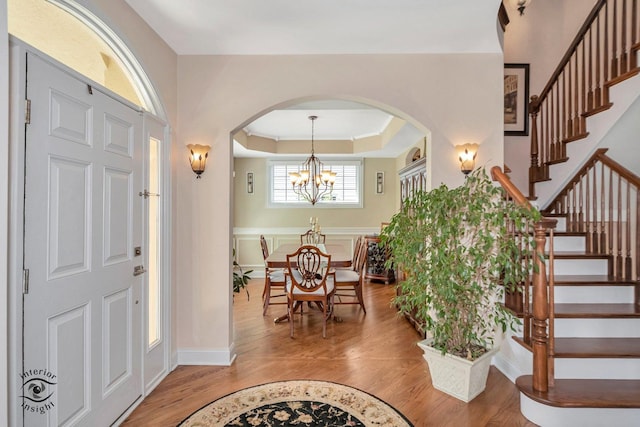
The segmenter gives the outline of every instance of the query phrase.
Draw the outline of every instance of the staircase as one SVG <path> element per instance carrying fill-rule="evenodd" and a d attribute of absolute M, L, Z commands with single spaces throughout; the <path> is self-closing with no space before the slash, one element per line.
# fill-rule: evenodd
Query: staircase
<path fill-rule="evenodd" d="M 640 306 L 634 302 L 637 282 L 612 276 L 614 256 L 589 251 L 587 233 L 567 231 L 567 215 L 550 215 L 559 222 L 553 238 L 554 252 L 554 288 L 550 314 L 553 333 L 549 348 L 550 381 L 547 392 L 535 391 L 532 374 L 518 377 L 516 383 L 521 392 L 521 412 L 532 422 L 544 426 L 640 426 Z M 517 340 L 526 347 L 524 336 Z"/>
<path fill-rule="evenodd" d="M 531 119 L 531 139 L 528 198 L 496 167 L 491 174 L 503 187 L 509 197 L 519 204 L 534 199 L 545 217 L 523 233 L 513 233 L 517 240 L 534 233 L 532 261 L 537 265 L 530 279 L 517 291 L 506 296 L 505 305 L 522 317 L 523 326 L 513 338 L 502 343 L 500 355 L 493 359 L 497 367 L 515 382 L 520 391 L 521 411 L 526 418 L 543 427 L 602 426 L 640 426 L 640 178 L 608 156 L 601 144 L 615 124 L 640 97 L 640 62 L 640 25 L 639 0 L 598 0 L 540 95 L 533 96 L 529 108 Z M 630 150 L 639 150 L 636 139 Z"/>
<path fill-rule="evenodd" d="M 638 205 L 640 198 L 640 178 L 634 176 L 605 155 L 606 150 L 600 150 L 562 191 L 552 205 L 543 212 L 546 218 L 535 225 L 536 253 L 547 253 L 547 259 L 537 258 L 538 267 L 531 280 L 524 284 L 518 296 L 507 299 L 507 306 L 518 313 L 523 320 L 522 330 L 514 337 L 515 347 L 505 341 L 501 355 L 495 362 L 504 373 L 514 379 L 521 393 L 521 412 L 531 421 L 542 426 L 640 426 L 640 283 L 638 279 Z M 524 197 L 499 169 L 491 172 L 516 202 L 527 203 Z"/>
<path fill-rule="evenodd" d="M 598 0 L 555 72 L 539 96 L 533 96 L 530 104 L 531 140 L 528 199 L 537 201 L 545 218 L 532 226 L 536 254 L 546 253 L 546 258 L 533 256 L 537 269 L 521 290 L 508 298 L 505 303 L 522 317 L 523 327 L 512 343 L 506 342 L 495 361 L 498 368 L 514 380 L 521 393 L 521 412 L 531 421 L 542 426 L 640 426 L 640 179 L 608 156 L 599 144 L 622 115 L 640 97 L 639 58 L 640 42 L 638 0 Z M 494 177 L 517 203 L 527 203 L 526 199 L 502 172 L 491 170 Z"/>

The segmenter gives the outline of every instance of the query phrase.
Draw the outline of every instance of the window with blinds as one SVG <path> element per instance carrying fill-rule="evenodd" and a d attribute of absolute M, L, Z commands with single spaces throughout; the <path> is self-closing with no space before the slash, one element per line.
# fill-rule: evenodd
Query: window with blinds
<path fill-rule="evenodd" d="M 341 161 L 329 159 L 327 162 L 323 160 L 324 168 L 337 173 L 336 181 L 332 192 L 324 194 L 316 206 L 347 207 L 362 207 L 361 187 L 362 177 L 362 162 L 358 160 Z M 303 160 L 296 161 L 270 161 L 268 169 L 270 185 L 270 197 L 269 202 L 271 207 L 281 207 L 285 205 L 297 207 L 309 207 L 309 202 L 294 192 L 289 177 L 289 172 L 299 172 Z"/>

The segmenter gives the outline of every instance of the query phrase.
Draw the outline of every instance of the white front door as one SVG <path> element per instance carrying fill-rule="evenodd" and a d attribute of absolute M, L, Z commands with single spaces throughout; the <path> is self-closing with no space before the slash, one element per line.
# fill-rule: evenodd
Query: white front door
<path fill-rule="evenodd" d="M 25 238 L 24 268 L 29 271 L 29 285 L 23 297 L 23 410 L 25 426 L 50 426 L 69 425 L 96 426 L 111 425 L 142 393 L 141 352 L 141 289 L 143 275 L 134 275 L 134 267 L 144 264 L 136 249 L 142 245 L 141 187 L 142 125 L 141 114 L 33 54 L 27 54 L 27 98 L 31 100 L 31 118 L 26 130 L 25 171 Z"/>

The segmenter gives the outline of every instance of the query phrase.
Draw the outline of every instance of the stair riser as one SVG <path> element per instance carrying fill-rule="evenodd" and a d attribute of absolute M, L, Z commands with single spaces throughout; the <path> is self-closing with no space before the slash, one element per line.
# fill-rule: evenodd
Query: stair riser
<path fill-rule="evenodd" d="M 604 259 L 555 259 L 554 266 L 554 271 L 556 275 L 606 275 L 608 272 L 608 261 Z M 547 264 L 547 273 L 549 268 Z"/>
<path fill-rule="evenodd" d="M 555 337 L 640 337 L 640 319 L 622 319 L 618 318 L 614 319 L 555 319 Z"/>
<path fill-rule="evenodd" d="M 554 251 L 571 251 L 575 252 L 577 251 L 586 252 L 586 240 L 584 236 L 554 236 Z M 547 240 L 545 250 L 548 251 L 549 249 L 549 240 Z"/>
<path fill-rule="evenodd" d="M 556 303 L 628 303 L 633 300 L 634 296 L 633 287 L 629 286 L 556 286 L 554 288 Z"/>
<path fill-rule="evenodd" d="M 552 219 L 557 221 L 556 228 L 555 226 L 554 232 L 565 232 L 566 230 L 566 219 L 563 217 L 552 217 Z"/>
<path fill-rule="evenodd" d="M 624 359 L 620 358 L 612 359 L 575 359 L 555 358 L 555 378 L 560 379 L 578 378 L 585 379 L 640 379 L 640 362 L 636 359 Z"/>

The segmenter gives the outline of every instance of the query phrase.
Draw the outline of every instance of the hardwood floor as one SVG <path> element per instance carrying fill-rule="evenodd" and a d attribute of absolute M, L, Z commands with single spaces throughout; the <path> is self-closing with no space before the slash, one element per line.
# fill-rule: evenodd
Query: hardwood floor
<path fill-rule="evenodd" d="M 342 321 L 330 323 L 327 327 L 327 339 L 322 339 L 322 320 L 318 311 L 306 308 L 302 318 L 298 315 L 294 320 L 295 339 L 290 339 L 288 322 L 274 324 L 273 319 L 286 311 L 284 305 L 271 305 L 263 318 L 261 304 L 262 280 L 254 279 L 249 284 L 250 302 L 243 292 L 235 296 L 234 311 L 235 343 L 238 357 L 231 367 L 201 366 L 179 366 L 147 397 L 122 426 L 174 426 L 194 411 L 220 397 L 245 387 L 279 380 L 298 379 L 313 379 L 331 381 L 352 386 L 372 394 L 392 405 L 417 426 L 517 426 L 534 427 L 520 413 L 518 392 L 514 384 L 492 366 L 486 390 L 470 403 L 466 404 L 432 388 L 427 365 L 416 343 L 420 338 L 405 319 L 401 318 L 390 304 L 394 291 L 394 286 L 367 282 L 364 290 L 367 312 L 365 316 L 357 305 L 337 305 L 335 311 Z"/>

